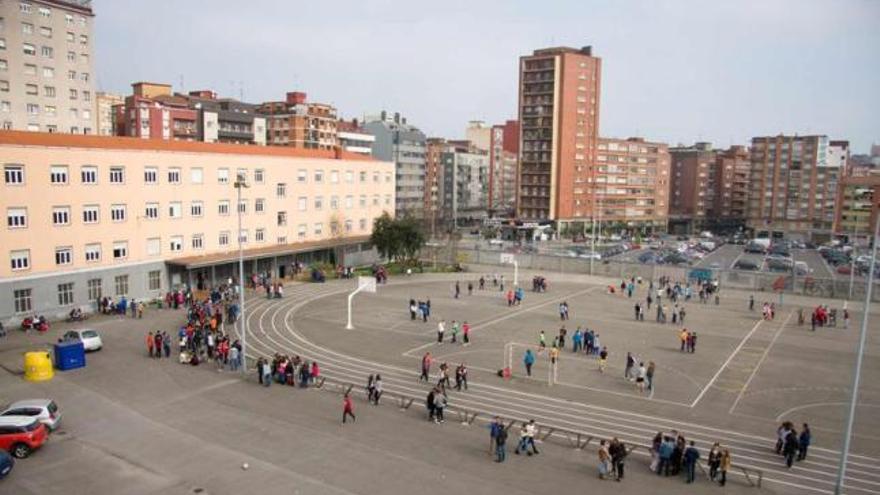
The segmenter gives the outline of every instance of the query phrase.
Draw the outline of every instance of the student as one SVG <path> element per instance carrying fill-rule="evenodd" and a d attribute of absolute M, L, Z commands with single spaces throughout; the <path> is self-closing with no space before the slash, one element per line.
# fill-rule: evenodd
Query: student
<path fill-rule="evenodd" d="M 535 361 L 535 357 L 531 350 L 532 349 L 527 349 L 525 353 L 523 358 L 523 362 L 527 372 L 527 376 L 531 377 L 531 373 L 532 367 Z"/>
<path fill-rule="evenodd" d="M 726 482 L 727 473 L 731 466 L 731 456 L 729 450 L 725 448 L 722 452 L 721 457 L 720 466 L 721 478 L 720 483 L 719 481 L 720 486 L 725 486 Z"/>
<path fill-rule="evenodd" d="M 684 462 L 686 473 L 687 483 L 693 483 L 695 479 L 695 471 L 696 465 L 700 457 L 700 452 L 695 448 L 695 443 L 692 439 L 684 452 Z"/>
<path fill-rule="evenodd" d="M 496 462 L 504 462 L 506 455 L 506 443 L 508 435 L 507 430 L 503 425 L 499 425 L 497 432 L 494 437 L 496 458 Z"/>
<path fill-rule="evenodd" d="M 600 372 L 604 373 L 607 366 L 607 362 L 608 352 L 606 347 L 602 347 L 602 349 L 599 354 L 599 359 L 598 363 Z"/>
<path fill-rule="evenodd" d="M 708 459 L 709 473 L 710 480 L 715 481 L 716 477 L 717 477 L 721 461 L 721 450 L 719 442 L 715 442 L 712 447 L 708 455 Z"/>
<path fill-rule="evenodd" d="M 342 423 L 345 424 L 348 416 L 351 416 L 352 421 L 356 421 L 355 413 L 354 415 L 353 410 L 353 403 L 349 393 L 345 393 L 343 401 L 343 414 Z"/>
<path fill-rule="evenodd" d="M 470 326 L 467 321 L 464 321 L 462 325 L 463 341 L 463 345 L 468 345 L 470 342 Z"/>

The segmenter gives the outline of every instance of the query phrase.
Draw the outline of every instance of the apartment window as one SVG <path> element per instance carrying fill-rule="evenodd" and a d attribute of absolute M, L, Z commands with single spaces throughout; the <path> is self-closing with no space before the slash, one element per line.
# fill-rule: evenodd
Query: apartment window
<path fill-rule="evenodd" d="M 5 50 L 6 48 L 6 42 L 5 38 L 0 38 L 0 50 Z"/>
<path fill-rule="evenodd" d="M 67 58 L 68 62 L 76 62 L 76 53 L 72 51 L 68 51 L 67 54 Z"/>
<path fill-rule="evenodd" d="M 62 247 L 60 248 L 56 248 L 55 253 L 55 263 L 60 266 L 67 265 L 71 264 L 72 260 L 72 247 Z"/>
<path fill-rule="evenodd" d="M 86 35 L 80 35 L 80 44 L 84 46 L 86 46 L 88 43 L 88 36 Z"/>
<path fill-rule="evenodd" d="M 359 205 L 362 209 L 363 208 L 367 206 L 367 202 L 366 195 L 360 195 L 359 200 Z"/>
<path fill-rule="evenodd" d="M 161 238 L 148 238 L 146 241 L 145 248 L 146 254 L 149 256 L 158 256 L 161 252 Z"/>
<path fill-rule="evenodd" d="M 345 173 L 345 182 L 348 183 L 353 183 L 354 179 L 354 176 L 353 171 L 349 170 L 348 169 Z"/>
<path fill-rule="evenodd" d="M 280 226 L 286 226 L 287 224 L 287 218 L 286 211 L 279 211 L 277 214 L 277 225 Z"/>
<path fill-rule="evenodd" d="M 330 207 L 334 210 L 338 209 L 338 197 L 336 196 L 331 196 Z"/>
<path fill-rule="evenodd" d="M 319 211 L 322 209 L 323 205 L 323 197 L 321 196 L 316 196 L 314 202 L 314 208 Z"/>
<path fill-rule="evenodd" d="M 148 271 L 148 290 L 153 291 L 157 291 L 161 289 L 161 271 L 159 270 Z"/>
<path fill-rule="evenodd" d="M 313 228 L 314 235 L 319 236 L 321 236 L 323 232 L 323 223 L 319 222 L 315 222 L 317 223 L 314 223 Z"/>
<path fill-rule="evenodd" d="M 225 168 L 221 168 L 217 170 L 218 176 L 218 183 L 221 184 L 228 184 L 229 180 L 229 169 Z"/>
<path fill-rule="evenodd" d="M 51 86 L 44 86 L 44 96 L 50 98 L 54 98 L 56 95 L 56 91 L 55 87 Z"/>
<path fill-rule="evenodd" d="M 0 71 L 7 71 L 8 69 L 8 61 L 4 59 L 0 59 Z"/>
<path fill-rule="evenodd" d="M 34 29 L 34 25 L 31 23 L 27 23 L 23 22 L 21 25 L 22 31 L 23 34 L 27 34 L 28 35 L 33 34 Z"/>
<path fill-rule="evenodd" d="M 89 73 L 85 72 L 81 72 L 80 75 L 81 82 L 88 83 L 89 79 Z"/>
<path fill-rule="evenodd" d="M 391 172 L 386 172 L 385 175 L 385 181 L 386 183 L 390 183 L 392 180 L 392 176 Z"/>
<path fill-rule="evenodd" d="M 53 207 L 52 216 L 53 221 L 53 225 L 58 226 L 64 226 L 69 225 L 70 221 L 70 207 L 66 206 L 61 206 L 59 207 Z"/>
<path fill-rule="evenodd" d="M 390 195 L 386 195 L 385 198 L 385 205 L 391 205 L 391 197 Z"/>
<path fill-rule="evenodd" d="M 19 7 L 20 5 L 20 12 L 24 14 L 31 14 L 32 12 L 32 6 L 30 3 L 24 2 L 20 2 Z"/>
<path fill-rule="evenodd" d="M 242 214 L 246 214 L 247 212 L 247 200 L 243 199 L 239 201 L 238 206 L 238 212 Z"/>
<path fill-rule="evenodd" d="M 196 184 L 203 184 L 203 168 L 191 168 L 191 183 Z"/>
<path fill-rule="evenodd" d="M 191 239 L 191 246 L 193 250 L 199 250 L 203 249 L 204 245 L 204 239 L 203 234 L 194 234 Z"/>
<path fill-rule="evenodd" d="M 261 243 L 265 241 L 265 229 L 256 229 L 255 234 L 255 241 L 259 243 Z"/>
<path fill-rule="evenodd" d="M 121 222 L 125 221 L 126 217 L 126 206 L 123 204 L 116 204 L 111 206 L 111 220 L 114 222 Z"/>
<path fill-rule="evenodd" d="M 349 195 L 348 194 L 345 198 L 345 208 L 350 210 L 353 206 L 353 196 Z"/>
<path fill-rule="evenodd" d="M 181 172 L 180 168 L 170 168 L 168 171 L 168 182 L 171 184 L 179 184 L 181 179 Z"/>
<path fill-rule="evenodd" d="M 97 243 L 87 244 L 85 247 L 85 258 L 86 262 L 95 262 L 100 261 L 101 257 L 101 244 Z"/>
<path fill-rule="evenodd" d="M 28 103 L 26 105 L 26 110 L 28 114 L 28 115 L 35 116 L 39 114 L 40 107 L 38 104 Z"/>
<path fill-rule="evenodd" d="M 236 177 L 240 180 L 246 183 L 248 180 L 248 173 L 247 169 L 243 168 L 239 168 L 236 172 Z"/>
<path fill-rule="evenodd" d="M 364 183 L 367 182 L 367 172 L 365 171 L 360 171 L 359 174 L 359 179 L 360 183 Z"/>
<path fill-rule="evenodd" d="M 228 231 L 224 231 L 219 233 L 218 245 L 222 246 L 228 246 L 229 244 L 229 233 Z"/>
<path fill-rule="evenodd" d="M 81 180 L 82 184 L 97 184 L 98 180 L 98 171 L 96 166 L 83 166 L 81 169 Z"/>
<path fill-rule="evenodd" d="M 323 174 L 324 176 L 323 170 L 314 170 L 314 182 L 317 183 L 322 183 L 323 181 Z"/>
<path fill-rule="evenodd" d="M 229 215 L 229 200 L 221 200 L 218 204 L 218 214 L 221 215 Z"/>
<path fill-rule="evenodd" d="M 339 174 L 338 170 L 332 170 L 330 174 L 330 182 L 335 184 L 339 182 Z"/>
<path fill-rule="evenodd" d="M 5 92 L 9 92 L 9 82 L 4 80 L 3 80 L 1 81 L 0 82 L 0 91 Z"/>
<path fill-rule="evenodd" d="M 375 183 L 379 183 L 380 181 L 380 174 L 378 171 L 374 171 L 373 174 L 373 182 Z"/>
<path fill-rule="evenodd" d="M 48 18 L 51 17 L 51 9 L 44 7 L 40 7 L 39 10 L 40 16 L 44 18 Z"/>
<path fill-rule="evenodd" d="M 177 252 L 182 251 L 183 247 L 183 236 L 172 236 L 170 240 L 169 246 L 171 252 Z"/>
<path fill-rule="evenodd" d="M 33 56 L 37 55 L 36 54 L 36 49 L 35 45 L 28 43 L 24 43 L 23 46 L 23 51 L 24 55 Z"/>
<path fill-rule="evenodd" d="M 242 244 L 247 244 L 248 240 L 248 230 L 244 229 L 239 230 L 239 242 Z"/>
<path fill-rule="evenodd" d="M 265 200 L 262 198 L 257 198 L 259 199 L 255 199 L 255 204 L 254 208 L 256 214 L 264 213 L 265 209 Z"/>
<path fill-rule="evenodd" d="M 367 220 L 364 218 L 363 218 L 359 220 L 359 228 L 361 231 L 366 230 L 367 226 Z"/>
<path fill-rule="evenodd" d="M 307 209 L 307 197 L 299 197 L 298 200 L 298 210 L 301 211 L 306 211 Z"/>
<path fill-rule="evenodd" d="M 114 277 L 115 296 L 124 296 L 128 294 L 129 290 L 129 275 L 119 275 Z"/>
<path fill-rule="evenodd" d="M 75 34 L 72 32 L 68 32 L 70 31 L 66 32 L 66 41 L 69 42 L 75 42 Z"/>
<path fill-rule="evenodd" d="M 40 26 L 40 32 L 41 36 L 48 38 L 52 38 L 52 28 L 44 26 Z"/>
<path fill-rule="evenodd" d="M 32 311 L 32 304 L 31 295 L 32 289 L 17 289 L 13 291 L 14 307 L 15 313 L 28 313 Z"/>
<path fill-rule="evenodd" d="M 57 107 L 55 106 L 46 105 L 44 108 L 45 113 L 47 116 L 54 117 L 57 115 Z M 57 128 L 55 125 L 47 125 L 48 132 L 56 132 Z"/>
<path fill-rule="evenodd" d="M 254 182 L 258 184 L 262 184 L 264 181 L 264 170 L 262 169 L 255 169 L 254 174 Z"/>
<path fill-rule="evenodd" d="M 277 244 L 282 245 L 287 243 L 287 237 L 285 236 L 278 236 L 276 240 Z"/>
<path fill-rule="evenodd" d="M 298 225 L 297 234 L 299 239 L 305 239 L 305 238 L 307 234 L 307 224 L 300 224 Z"/>
<path fill-rule="evenodd" d="M 302 183 L 306 183 L 307 181 L 307 170 L 303 169 L 299 169 L 297 173 L 297 182 Z"/>
<path fill-rule="evenodd" d="M 27 95 L 36 96 L 38 95 L 38 86 L 35 84 L 26 84 L 25 87 L 26 93 Z"/>
<path fill-rule="evenodd" d="M 353 223 L 352 220 L 346 220 L 344 226 L 346 234 L 351 232 L 353 227 Z"/>
<path fill-rule="evenodd" d="M 181 218 L 182 214 L 182 202 L 170 202 L 169 205 L 169 218 Z"/>
<path fill-rule="evenodd" d="M 151 203 L 147 203 L 145 207 L 145 217 L 148 219 L 159 219 L 159 203 L 155 202 Z"/>
<path fill-rule="evenodd" d="M 99 205 L 87 205 L 83 207 L 83 223 L 88 224 L 97 224 L 99 221 Z"/>
<path fill-rule="evenodd" d="M 87 282 L 88 296 L 89 300 L 97 300 L 102 298 L 102 279 L 89 279 Z"/>
<path fill-rule="evenodd" d="M 337 236 L 339 232 L 338 231 L 338 222 L 336 221 L 331 221 L 330 224 L 330 232 L 331 236 Z"/>
<path fill-rule="evenodd" d="M 373 195 L 372 201 L 372 205 L 375 206 L 379 206 L 380 201 L 379 196 L 380 195 Z"/>
<path fill-rule="evenodd" d="M 66 185 L 68 182 L 68 167 L 65 165 L 56 165 L 50 167 L 50 182 L 55 185 Z"/>
<path fill-rule="evenodd" d="M 84 64 L 88 64 L 89 62 L 89 54 L 87 53 L 82 53 L 78 56 L 80 57 L 80 62 Z"/>
<path fill-rule="evenodd" d="M 196 217 L 201 217 L 203 214 L 203 201 L 193 201 L 191 204 L 191 216 Z"/>
<path fill-rule="evenodd" d="M 26 208 L 7 208 L 7 224 L 8 228 L 27 228 L 27 212 Z"/>
<path fill-rule="evenodd" d="M 24 165 L 4 165 L 4 171 L 5 183 L 9 185 L 9 184 L 13 184 L 17 185 L 24 184 Z"/>
<path fill-rule="evenodd" d="M 27 270 L 29 267 L 29 250 L 17 250 L 10 253 L 11 270 L 16 271 L 23 270 Z"/>
<path fill-rule="evenodd" d="M 128 246 L 127 241 L 119 241 L 113 243 L 113 256 L 114 260 L 122 260 L 127 258 L 128 252 Z"/>
<path fill-rule="evenodd" d="M 0 112 L 2 112 L 7 113 L 11 111 L 11 102 L 9 101 L 0 101 Z"/>
<path fill-rule="evenodd" d="M 72 100 L 77 100 L 78 98 L 78 91 L 75 89 L 70 89 L 69 92 L 69 99 Z"/>
<path fill-rule="evenodd" d="M 52 47 L 46 46 L 42 46 L 41 49 L 41 55 L 46 58 L 53 58 L 54 54 L 54 50 Z"/>
<path fill-rule="evenodd" d="M 286 197 L 286 184 L 284 183 L 278 183 L 276 187 L 276 195 L 278 198 L 282 198 Z"/>
<path fill-rule="evenodd" d="M 124 167 L 110 167 L 109 176 L 111 184 L 124 184 Z"/>
<path fill-rule="evenodd" d="M 72 305 L 74 302 L 73 291 L 75 285 L 71 282 L 67 283 L 57 285 L 58 304 L 62 306 Z"/>
<path fill-rule="evenodd" d="M 55 73 L 55 69 L 52 67 L 43 67 L 43 77 L 49 79 L 55 78 L 54 77 Z M 54 97 L 55 96 L 54 89 L 53 87 L 52 95 L 50 96 Z"/>

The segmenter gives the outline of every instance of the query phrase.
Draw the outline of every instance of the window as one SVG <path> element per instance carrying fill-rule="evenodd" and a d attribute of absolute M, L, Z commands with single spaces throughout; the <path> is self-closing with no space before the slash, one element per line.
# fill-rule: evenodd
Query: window
<path fill-rule="evenodd" d="M 147 240 L 147 244 L 146 248 L 147 252 L 147 256 L 158 256 L 162 251 L 162 239 L 155 237 L 151 237 Z"/>
<path fill-rule="evenodd" d="M 34 96 L 38 95 L 38 86 L 35 84 L 26 84 L 25 86 L 26 94 L 29 95 Z"/>
<path fill-rule="evenodd" d="M 48 79 L 54 78 L 55 70 L 54 68 L 50 67 L 43 67 L 43 77 L 46 78 L 50 78 Z M 54 97 L 55 95 L 54 87 L 51 87 L 52 91 L 51 97 Z M 50 96 L 48 93 L 46 96 Z M 46 88 L 51 88 L 47 86 Z"/>
<path fill-rule="evenodd" d="M 88 224 L 95 224 L 99 222 L 99 205 L 85 205 L 83 208 L 83 223 Z"/>
<path fill-rule="evenodd" d="M 161 270 L 148 271 L 148 290 L 153 291 L 157 291 L 161 289 Z"/>
<path fill-rule="evenodd" d="M 10 89 L 9 82 L 4 80 L 3 80 L 1 81 L 0 82 L 0 91 L 5 92 L 9 92 L 9 87 Z"/>
<path fill-rule="evenodd" d="M 72 247 L 63 247 L 61 248 L 56 248 L 55 253 L 55 263 L 60 266 L 65 265 L 69 265 L 72 261 Z"/>
<path fill-rule="evenodd" d="M 264 170 L 262 169 L 255 169 L 254 174 L 254 182 L 258 184 L 262 184 L 264 181 Z"/>
<path fill-rule="evenodd" d="M 169 218 L 181 218 L 182 214 L 182 203 L 178 201 L 169 203 Z"/>
<path fill-rule="evenodd" d="M 376 183 L 380 182 L 380 174 L 378 171 L 374 171 L 373 174 L 373 182 Z"/>
<path fill-rule="evenodd" d="M 85 258 L 86 262 L 95 262 L 100 261 L 101 257 L 101 244 L 97 243 L 87 244 L 85 247 Z"/>
<path fill-rule="evenodd" d="M 7 71 L 8 69 L 8 61 L 4 59 L 0 59 L 0 71 Z"/>
<path fill-rule="evenodd" d="M 255 234 L 255 241 L 259 243 L 261 243 L 265 241 L 265 229 L 256 229 Z"/>
<path fill-rule="evenodd" d="M 7 101 L 3 100 L 5 101 L 0 101 L 0 112 L 2 112 L 7 113 L 11 111 L 11 101 Z"/>
<path fill-rule="evenodd" d="M 236 175 L 237 179 L 247 183 L 248 179 L 248 170 L 244 168 L 238 168 L 236 171 Z"/>
<path fill-rule="evenodd" d="M 65 21 L 67 26 L 72 26 L 74 22 L 73 16 L 69 14 L 65 14 Z"/>
<path fill-rule="evenodd" d="M 24 34 L 29 34 L 27 35 L 33 34 L 34 26 L 32 23 L 28 23 L 24 22 L 21 25 L 23 35 Z"/>
<path fill-rule="evenodd" d="M 297 230 L 297 235 L 299 239 L 305 239 L 305 238 L 307 234 L 307 224 L 299 224 Z"/>
<path fill-rule="evenodd" d="M 31 56 L 35 56 L 36 54 L 36 49 L 35 45 L 28 43 L 24 43 L 23 46 L 23 51 L 24 55 Z"/>
<path fill-rule="evenodd" d="M 13 291 L 14 301 L 14 308 L 16 313 L 27 313 L 32 311 L 31 289 L 17 289 Z"/>
<path fill-rule="evenodd" d="M 7 224 L 8 228 L 27 228 L 27 212 L 26 208 L 7 208 Z"/>
<path fill-rule="evenodd" d="M 307 197 L 299 197 L 298 200 L 298 210 L 301 211 L 306 211 L 307 209 Z"/>
<path fill-rule="evenodd" d="M 223 246 L 228 246 L 229 244 L 229 232 L 227 231 L 223 231 L 219 233 L 218 245 Z"/>
<path fill-rule="evenodd" d="M 115 296 L 124 296 L 128 294 L 129 290 L 129 275 L 119 275 L 114 277 Z"/>
<path fill-rule="evenodd" d="M 53 221 L 53 225 L 58 226 L 62 226 L 69 225 L 70 221 L 70 207 L 66 206 L 61 206 L 59 207 L 53 207 L 52 216 Z"/>
<path fill-rule="evenodd" d="M 243 199 L 239 201 L 238 206 L 238 212 L 242 214 L 246 214 L 247 212 L 247 200 Z"/>
<path fill-rule="evenodd" d="M 5 50 L 6 48 L 6 42 L 5 38 L 0 38 L 0 50 Z"/>
<path fill-rule="evenodd" d="M 360 171 L 359 174 L 359 179 L 360 183 L 364 183 L 367 182 L 367 172 L 365 171 Z"/>
<path fill-rule="evenodd" d="M 338 170 L 332 170 L 330 174 L 330 182 L 335 184 L 339 182 L 339 174 Z"/>
<path fill-rule="evenodd" d="M 244 229 L 241 229 L 239 233 L 239 243 L 244 244 L 248 243 L 248 230 Z"/>
<path fill-rule="evenodd" d="M 68 31 L 67 33 L 66 31 L 66 41 L 69 42 L 75 42 L 75 34 L 72 32 Z"/>
<path fill-rule="evenodd" d="M 191 216 L 196 217 L 201 217 L 203 214 L 203 201 L 193 201 L 191 204 Z"/>
<path fill-rule="evenodd" d="M 338 223 L 337 221 L 331 221 L 330 224 L 330 232 L 331 236 L 336 236 L 339 234 Z"/>
<path fill-rule="evenodd" d="M 40 7 L 39 10 L 40 16 L 45 18 L 49 18 L 51 15 L 51 9 L 44 7 Z"/>
<path fill-rule="evenodd" d="M 171 252 L 177 252 L 182 251 L 183 247 L 183 236 L 172 236 L 170 240 L 169 248 Z"/>
<path fill-rule="evenodd" d="M 88 295 L 89 300 L 97 300 L 102 298 L 102 279 L 90 279 L 87 281 Z"/>
<path fill-rule="evenodd" d="M 67 54 L 67 58 L 68 62 L 76 62 L 76 53 L 72 51 L 68 51 Z"/>
<path fill-rule="evenodd" d="M 38 104 L 28 103 L 26 105 L 26 110 L 28 114 L 28 115 L 35 116 L 39 114 L 40 107 Z"/>
<path fill-rule="evenodd" d="M 88 43 L 88 36 L 86 35 L 80 35 L 80 43 L 82 46 L 86 46 Z"/>
<path fill-rule="evenodd" d="M 109 178 L 110 176 L 110 183 L 115 184 L 120 184 L 124 183 L 124 167 L 110 167 Z"/>
<path fill-rule="evenodd" d="M 203 234 L 194 234 L 191 239 L 191 246 L 193 250 L 199 250 L 203 249 L 204 245 L 204 239 Z"/>
<path fill-rule="evenodd" d="M 41 36 L 48 38 L 52 38 L 52 28 L 44 26 L 40 26 L 40 32 Z"/>
<path fill-rule="evenodd" d="M 322 209 L 323 205 L 323 197 L 321 196 L 316 196 L 314 202 L 314 208 L 319 211 Z"/>
<path fill-rule="evenodd" d="M 126 205 L 120 204 L 111 205 L 111 220 L 114 222 L 121 222 L 125 221 L 126 217 Z"/>
<path fill-rule="evenodd" d="M 194 184 L 202 184 L 203 180 L 203 168 L 191 168 L 191 182 Z"/>
<path fill-rule="evenodd" d="M 278 198 L 282 198 L 286 197 L 286 184 L 284 183 L 278 183 L 276 187 L 276 195 Z"/>
<path fill-rule="evenodd" d="M 360 195 L 359 200 L 359 207 L 363 208 L 367 206 L 367 200 L 366 195 Z"/>
<path fill-rule="evenodd" d="M 5 165 L 4 168 L 5 184 L 24 184 L 24 165 Z"/>
<path fill-rule="evenodd" d="M 159 170 L 155 167 L 148 167 L 144 169 L 144 184 L 158 184 L 159 180 Z"/>
<path fill-rule="evenodd" d="M 19 250 L 17 251 L 11 251 L 10 256 L 11 270 L 15 271 L 22 270 L 27 270 L 29 267 L 29 250 Z"/>
<path fill-rule="evenodd" d="M 229 169 L 227 168 L 221 168 L 217 170 L 218 178 L 218 183 L 221 184 L 228 184 L 229 180 Z"/>
<path fill-rule="evenodd" d="M 314 170 L 314 182 L 317 183 L 322 183 L 323 181 L 323 170 Z"/>
<path fill-rule="evenodd" d="M 353 206 L 353 196 L 349 195 L 348 194 L 345 198 L 345 208 L 350 210 Z"/>
<path fill-rule="evenodd" d="M 81 180 L 82 184 L 97 184 L 98 180 L 98 171 L 96 166 L 83 166 L 81 169 Z"/>
<path fill-rule="evenodd" d="M 54 98 L 56 94 L 55 87 L 49 86 L 44 86 L 44 95 L 45 97 Z"/>
<path fill-rule="evenodd" d="M 69 92 L 69 99 L 72 100 L 77 100 L 78 98 L 78 91 L 75 89 L 70 89 Z"/>
<path fill-rule="evenodd" d="M 391 197 L 390 195 L 386 195 L 385 198 L 385 205 L 391 205 Z"/>
<path fill-rule="evenodd" d="M 285 236 L 278 236 L 276 240 L 277 244 L 282 245 L 287 243 L 287 237 Z"/>
<path fill-rule="evenodd" d="M 346 234 L 351 232 L 353 227 L 353 223 L 352 220 L 345 220 L 344 226 Z"/>
<path fill-rule="evenodd" d="M 127 258 L 128 250 L 127 251 L 128 246 L 127 241 L 117 241 L 119 242 L 114 242 L 113 247 L 113 256 L 114 260 L 121 260 Z"/>
<path fill-rule="evenodd" d="M 76 79 L 77 74 L 75 70 L 69 70 L 68 73 L 68 80 L 75 81 Z"/>
<path fill-rule="evenodd" d="M 390 183 L 392 180 L 392 176 L 391 172 L 386 172 L 385 175 L 385 181 L 386 183 Z"/>
<path fill-rule="evenodd" d="M 180 168 L 175 168 L 168 169 L 168 183 L 173 184 L 179 184 L 181 179 L 181 172 Z"/>
<path fill-rule="evenodd" d="M 57 165 L 55 166 L 51 166 L 50 171 L 50 183 L 58 185 L 63 185 L 68 183 L 68 167 L 65 165 Z"/>
<path fill-rule="evenodd" d="M 319 236 L 321 236 L 323 232 L 323 225 L 321 222 L 318 222 L 314 223 L 313 228 L 314 235 Z"/>
<path fill-rule="evenodd" d="M 262 198 L 257 198 L 259 199 L 255 199 L 255 203 L 254 210 L 256 214 L 264 213 L 265 209 L 265 200 Z"/>
<path fill-rule="evenodd" d="M 338 209 L 338 197 L 336 196 L 331 196 L 330 207 L 334 210 Z"/>
<path fill-rule="evenodd" d="M 307 181 L 307 170 L 303 169 L 299 169 L 297 173 L 297 182 L 302 183 L 306 183 Z"/>
<path fill-rule="evenodd" d="M 41 49 L 41 55 L 46 58 L 53 58 L 54 54 L 54 50 L 52 47 L 46 46 L 42 46 Z"/>
<path fill-rule="evenodd" d="M 359 221 L 359 228 L 361 231 L 366 230 L 367 226 L 367 221 L 365 218 L 361 218 Z"/>
<path fill-rule="evenodd" d="M 286 211 L 279 211 L 277 214 L 277 225 L 280 226 L 286 226 L 287 224 L 287 218 Z"/>
<path fill-rule="evenodd" d="M 353 171 L 349 170 L 348 169 L 345 173 L 345 182 L 348 183 L 353 183 L 354 181 L 354 176 Z"/>
<path fill-rule="evenodd" d="M 218 214 L 220 215 L 224 215 L 224 216 L 229 214 L 229 200 L 221 200 L 218 204 Z"/>
<path fill-rule="evenodd" d="M 145 217 L 148 219 L 159 219 L 159 203 L 155 202 L 150 203 L 146 203 L 145 210 Z"/>

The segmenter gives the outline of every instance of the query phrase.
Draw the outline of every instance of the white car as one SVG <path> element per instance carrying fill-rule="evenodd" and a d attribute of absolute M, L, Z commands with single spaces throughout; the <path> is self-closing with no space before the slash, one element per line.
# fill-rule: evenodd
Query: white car
<path fill-rule="evenodd" d="M 19 416 L 34 417 L 52 431 L 56 430 L 59 426 L 61 418 L 61 414 L 55 402 L 50 399 L 30 399 L 15 402 L 10 404 L 0 412 L 0 416 Z"/>
<path fill-rule="evenodd" d="M 100 335 L 94 329 L 77 329 L 75 330 L 71 330 L 65 333 L 62 338 L 64 342 L 75 342 L 79 341 L 83 343 L 84 349 L 86 351 L 97 351 L 101 349 L 103 345 Z"/>

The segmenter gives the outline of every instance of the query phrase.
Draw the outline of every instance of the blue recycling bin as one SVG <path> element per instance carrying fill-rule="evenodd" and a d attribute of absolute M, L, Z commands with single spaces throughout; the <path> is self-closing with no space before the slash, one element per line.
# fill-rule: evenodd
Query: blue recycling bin
<path fill-rule="evenodd" d="M 61 371 L 65 371 L 85 367 L 86 365 L 85 351 L 82 342 L 62 342 L 54 345 L 54 364 L 55 368 Z"/>

